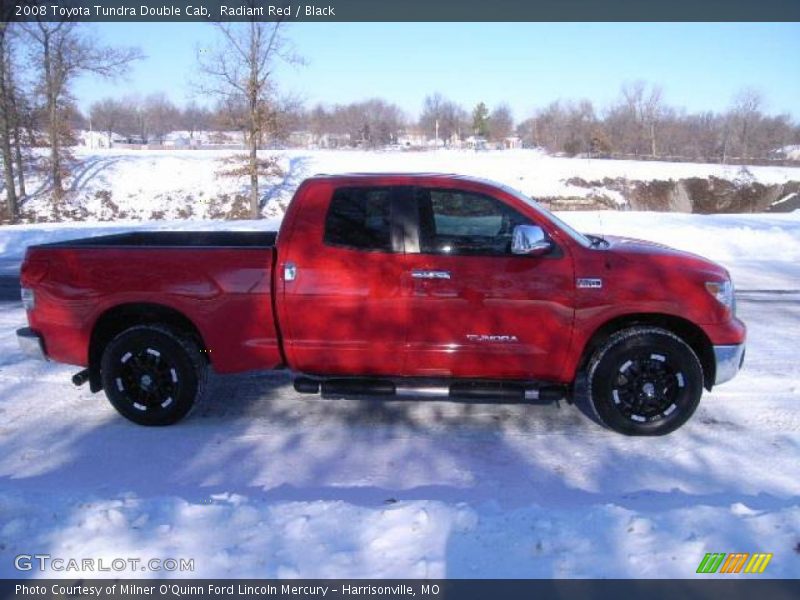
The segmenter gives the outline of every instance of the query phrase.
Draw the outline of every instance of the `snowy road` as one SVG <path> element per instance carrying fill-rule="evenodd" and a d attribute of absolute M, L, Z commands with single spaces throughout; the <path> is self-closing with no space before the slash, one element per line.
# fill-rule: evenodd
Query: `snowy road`
<path fill-rule="evenodd" d="M 0 577 L 12 577 L 15 554 L 46 552 L 59 557 L 194 558 L 195 572 L 173 574 L 207 577 L 692 577 L 705 552 L 774 552 L 765 576 L 800 577 L 800 322 L 800 216 L 708 216 L 603 214 L 604 231 L 669 242 L 719 259 L 735 275 L 739 312 L 749 327 L 746 366 L 738 378 L 705 395 L 693 420 L 670 436 L 654 439 L 627 438 L 606 431 L 585 415 L 582 405 L 490 405 L 437 402 L 335 401 L 296 395 L 285 374 L 271 373 L 213 378 L 207 399 L 182 424 L 166 429 L 142 429 L 119 418 L 104 399 L 68 382 L 76 368 L 27 360 L 17 349 L 13 331 L 25 321 L 15 286 L 22 241 L 35 234 L 40 242 L 71 233 L 37 227 L 10 229 L 0 237 L 0 288 L 0 314 Z M 569 215 L 578 224 L 594 222 L 594 214 Z"/>

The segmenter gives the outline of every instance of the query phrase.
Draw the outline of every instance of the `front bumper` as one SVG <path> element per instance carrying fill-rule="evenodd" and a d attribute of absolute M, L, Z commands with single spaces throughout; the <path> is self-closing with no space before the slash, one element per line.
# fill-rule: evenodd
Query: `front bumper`
<path fill-rule="evenodd" d="M 31 328 L 26 327 L 16 330 L 17 338 L 20 348 L 25 355 L 40 360 L 47 360 L 44 347 L 42 336 Z"/>
<path fill-rule="evenodd" d="M 734 378 L 743 365 L 745 354 L 745 343 L 734 345 L 717 345 L 713 346 L 716 365 L 716 375 L 714 384 L 718 385 Z"/>

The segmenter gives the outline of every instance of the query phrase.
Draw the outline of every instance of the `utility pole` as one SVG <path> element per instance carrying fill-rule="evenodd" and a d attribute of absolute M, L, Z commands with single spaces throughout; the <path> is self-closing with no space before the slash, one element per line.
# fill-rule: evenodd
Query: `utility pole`
<path fill-rule="evenodd" d="M 438 149 L 439 135 L 439 121 L 437 118 L 435 121 L 435 148 Z"/>

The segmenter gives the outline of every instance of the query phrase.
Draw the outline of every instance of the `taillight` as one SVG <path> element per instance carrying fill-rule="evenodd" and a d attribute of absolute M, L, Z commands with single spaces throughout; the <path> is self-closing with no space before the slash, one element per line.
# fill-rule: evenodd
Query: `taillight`
<path fill-rule="evenodd" d="M 33 290 L 29 288 L 23 287 L 21 289 L 21 298 L 23 306 L 25 310 L 30 311 L 34 310 L 35 306 L 35 295 Z"/>

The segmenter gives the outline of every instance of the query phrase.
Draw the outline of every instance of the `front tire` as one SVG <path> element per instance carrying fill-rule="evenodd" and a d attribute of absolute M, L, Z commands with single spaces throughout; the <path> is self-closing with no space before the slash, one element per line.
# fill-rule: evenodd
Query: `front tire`
<path fill-rule="evenodd" d="M 106 346 L 101 359 L 101 373 L 104 390 L 110 402 L 121 415 L 140 425 L 159 426 L 174 424 L 188 413 L 202 393 L 206 376 L 206 365 L 197 346 L 193 341 L 159 325 L 142 325 L 132 327 L 119 334 Z"/>
<path fill-rule="evenodd" d="M 594 355 L 588 368 L 588 390 L 590 403 L 600 421 L 612 430 L 628 435 L 665 435 L 679 428 L 692 416 L 698 405 L 703 391 L 703 372 L 701 364 L 692 348 L 679 337 L 664 329 L 652 327 L 637 327 L 624 330 L 612 335 Z"/>

